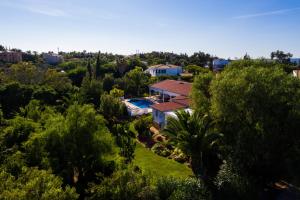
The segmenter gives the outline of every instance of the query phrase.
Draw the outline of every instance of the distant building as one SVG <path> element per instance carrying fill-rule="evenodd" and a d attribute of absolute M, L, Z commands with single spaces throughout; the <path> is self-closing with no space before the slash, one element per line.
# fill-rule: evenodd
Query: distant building
<path fill-rule="evenodd" d="M 168 64 L 158 64 L 160 65 L 155 65 L 148 68 L 145 72 L 149 73 L 150 75 L 155 77 L 158 76 L 166 75 L 169 76 L 175 76 L 180 75 L 183 71 L 181 66 L 179 66 Z"/>
<path fill-rule="evenodd" d="M 22 54 L 21 52 L 7 51 L 0 51 L 0 61 L 11 63 L 17 63 L 22 61 Z"/>
<path fill-rule="evenodd" d="M 59 64 L 59 63 L 63 62 L 63 57 L 60 55 L 52 53 L 44 53 L 43 56 L 44 61 L 48 64 L 53 65 Z"/>
<path fill-rule="evenodd" d="M 300 58 L 290 58 L 290 62 L 296 65 L 300 65 Z"/>
<path fill-rule="evenodd" d="M 300 69 L 295 69 L 297 70 L 293 70 L 293 72 L 292 72 L 294 77 L 300 78 Z"/>
<path fill-rule="evenodd" d="M 189 108 L 191 103 L 189 96 L 190 91 L 191 93 L 192 84 L 187 82 L 181 81 L 169 80 L 165 80 L 154 84 L 149 87 L 150 93 L 150 97 L 154 93 L 158 93 L 158 98 L 156 101 L 157 103 L 152 105 L 152 111 L 153 121 L 156 126 L 160 128 L 164 128 L 167 123 L 167 118 L 171 116 L 176 117 L 175 111 L 178 110 L 183 109 L 187 111 L 192 112 Z"/>
<path fill-rule="evenodd" d="M 221 59 L 214 59 L 212 65 L 214 66 L 212 66 L 214 71 L 218 71 L 223 70 L 225 66 L 229 64 L 230 62 L 229 60 Z"/>

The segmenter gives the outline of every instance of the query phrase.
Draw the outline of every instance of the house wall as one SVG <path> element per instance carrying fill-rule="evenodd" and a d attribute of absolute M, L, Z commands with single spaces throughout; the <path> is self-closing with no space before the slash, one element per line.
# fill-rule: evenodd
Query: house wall
<path fill-rule="evenodd" d="M 223 69 L 226 65 L 230 63 L 230 61 L 222 59 L 214 59 L 213 62 L 213 68 L 214 70 L 218 70 Z"/>
<path fill-rule="evenodd" d="M 20 52 L 0 52 L 0 60 L 6 62 L 14 63 L 21 62 L 22 60 L 22 53 Z"/>
<path fill-rule="evenodd" d="M 165 116 L 164 112 L 158 111 L 160 110 L 153 109 L 152 111 L 153 121 L 159 125 L 161 129 L 162 128 L 163 128 L 165 124 Z"/>
<path fill-rule="evenodd" d="M 168 75 L 175 76 L 180 74 L 181 72 L 182 74 L 182 67 L 177 67 L 179 68 L 174 68 L 158 69 L 150 69 L 146 71 L 148 72 L 152 75 L 150 76 L 157 76 Z"/>

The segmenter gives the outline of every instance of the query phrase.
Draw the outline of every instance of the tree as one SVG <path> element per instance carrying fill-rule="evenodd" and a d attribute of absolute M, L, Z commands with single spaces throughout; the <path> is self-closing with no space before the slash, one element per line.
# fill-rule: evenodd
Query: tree
<path fill-rule="evenodd" d="M 81 84 L 83 79 L 86 75 L 88 73 L 86 69 L 83 67 L 78 67 L 76 68 L 71 70 L 67 72 L 67 74 L 70 80 L 72 81 L 73 85 L 75 85 L 79 87 L 80 87 Z M 88 77 L 90 77 L 89 74 Z"/>
<path fill-rule="evenodd" d="M 167 125 L 164 131 L 168 134 L 175 143 L 184 153 L 190 157 L 191 161 L 191 166 L 193 171 L 195 175 L 207 179 L 206 175 L 211 175 L 210 171 L 212 166 L 210 166 L 213 157 L 215 159 L 217 158 L 215 154 L 216 149 L 216 145 L 218 141 L 222 135 L 216 132 L 213 127 L 213 123 L 211 118 L 206 115 L 202 116 L 197 113 L 190 114 L 189 112 L 185 111 L 177 111 L 176 114 L 177 117 L 169 117 Z"/>
<path fill-rule="evenodd" d="M 24 167 L 21 173 L 18 177 L 14 176 L 7 172 L 2 170 L 0 173 L 0 182 L 1 180 L 0 193 L 1 199 L 18 199 L 22 200 L 33 199 L 42 199 L 40 200 L 55 199 L 68 200 L 77 199 L 79 195 L 76 193 L 75 189 L 68 186 L 64 188 L 62 186 L 63 184 L 61 178 L 58 177 L 45 170 L 39 170 L 35 168 L 28 168 Z"/>
<path fill-rule="evenodd" d="M 91 105 L 83 105 L 74 104 L 67 110 L 66 117 L 59 115 L 50 117 L 45 126 L 45 130 L 41 139 L 45 138 L 46 140 L 45 148 L 48 153 L 50 162 L 54 173 L 58 174 L 64 178 L 65 182 L 71 185 L 75 185 L 76 189 L 80 194 L 84 194 L 84 189 L 86 189 L 88 182 L 96 180 L 96 173 L 110 174 L 113 169 L 113 165 L 114 151 L 115 146 L 112 138 L 105 124 L 105 122 L 102 116 L 96 114 L 96 112 Z"/>
<path fill-rule="evenodd" d="M 130 129 L 128 124 L 117 124 L 113 126 L 112 131 L 112 132 L 116 138 L 116 143 L 120 148 L 120 155 L 124 157 L 125 159 L 125 163 L 130 163 L 134 158 L 135 149 L 136 145 L 135 139 L 135 135 Z"/>
<path fill-rule="evenodd" d="M 271 53 L 271 57 L 272 61 L 274 59 L 278 60 L 278 62 L 288 64 L 286 63 L 290 63 L 290 59 L 293 55 L 290 53 L 285 53 L 282 51 L 277 50 L 277 51 Z"/>
<path fill-rule="evenodd" d="M 228 68 L 212 82 L 210 89 L 212 94 L 212 112 L 214 116 L 220 123 L 220 128 L 224 136 L 224 155 L 227 162 L 233 167 L 231 170 L 240 175 L 243 179 L 247 179 L 251 184 L 257 188 L 256 195 L 268 184 L 278 180 L 296 181 L 300 180 L 297 172 L 300 166 L 299 144 L 300 140 L 300 136 L 297 128 L 300 124 L 300 81 L 286 74 L 281 68 L 275 67 L 250 67 L 244 68 Z"/>
<path fill-rule="evenodd" d="M 126 107 L 124 103 L 122 103 L 120 99 L 115 97 L 108 94 L 103 94 L 100 99 L 100 107 L 99 109 L 100 111 L 107 120 L 112 123 L 116 122 L 119 119 L 125 116 L 126 116 L 127 112 Z"/>
<path fill-rule="evenodd" d="M 114 97 L 119 98 L 124 97 L 124 91 L 120 89 L 116 88 L 112 88 L 114 89 L 110 90 L 110 95 Z"/>
<path fill-rule="evenodd" d="M 113 88 L 114 82 L 114 78 L 112 74 L 105 74 L 104 78 L 103 79 L 103 90 L 107 92 L 108 92 Z"/>
<path fill-rule="evenodd" d="M 10 82 L 12 83 L 5 84 L 1 84 L 0 89 L 0 103 L 2 107 L 3 113 L 5 117 L 11 117 L 19 111 L 19 108 L 24 106 L 28 104 L 31 99 L 33 91 L 33 90 L 32 86 L 22 85 L 16 82 Z"/>
<path fill-rule="evenodd" d="M 144 73 L 142 68 L 140 67 L 136 67 L 136 68 L 132 70 L 127 73 L 126 74 L 124 78 L 125 82 L 125 93 L 134 95 L 139 96 L 144 92 L 146 92 L 147 86 L 147 84 L 149 80 L 149 76 Z"/>
<path fill-rule="evenodd" d="M 188 71 L 189 73 L 193 73 L 194 75 L 202 73 L 208 73 L 209 71 L 209 69 L 195 65 L 189 65 L 184 68 L 184 69 Z"/>
<path fill-rule="evenodd" d="M 84 77 L 79 93 L 80 97 L 79 97 L 81 102 L 86 104 L 91 103 L 95 105 L 97 107 L 99 107 L 100 103 L 100 97 L 103 92 L 102 85 L 102 84 L 99 80 L 91 79 L 91 81 L 88 77 Z"/>
<path fill-rule="evenodd" d="M 101 75 L 101 70 L 100 55 L 100 51 L 97 56 L 95 70 L 95 76 L 97 80 Z"/>
<path fill-rule="evenodd" d="M 89 78 L 91 80 L 93 76 L 92 67 L 90 61 L 91 60 L 88 60 L 87 69 L 87 74 L 86 74 Z"/>
<path fill-rule="evenodd" d="M 50 86 L 56 90 L 56 91 L 63 92 L 70 90 L 72 87 L 71 81 L 70 80 L 65 73 L 59 72 L 53 69 L 48 69 L 45 73 L 43 83 L 46 85 Z"/>
<path fill-rule="evenodd" d="M 211 96 L 209 88 L 211 83 L 214 78 L 214 74 L 211 72 L 208 73 L 200 74 L 195 77 L 194 80 L 192 87 L 192 105 L 194 109 L 201 113 L 208 113 L 210 108 L 210 98 Z"/>

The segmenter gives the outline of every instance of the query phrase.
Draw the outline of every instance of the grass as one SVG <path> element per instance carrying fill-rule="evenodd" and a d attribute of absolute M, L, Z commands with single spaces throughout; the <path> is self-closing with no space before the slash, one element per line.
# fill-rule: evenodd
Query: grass
<path fill-rule="evenodd" d="M 193 174 L 190 168 L 189 168 L 185 165 L 177 162 L 173 160 L 169 159 L 159 156 L 141 145 L 137 143 L 136 149 L 135 152 L 135 158 L 133 162 L 134 165 L 136 165 L 141 168 L 144 172 L 152 174 L 154 176 L 160 177 L 165 176 L 170 176 L 178 178 L 186 178 L 190 176 L 193 176 Z"/>

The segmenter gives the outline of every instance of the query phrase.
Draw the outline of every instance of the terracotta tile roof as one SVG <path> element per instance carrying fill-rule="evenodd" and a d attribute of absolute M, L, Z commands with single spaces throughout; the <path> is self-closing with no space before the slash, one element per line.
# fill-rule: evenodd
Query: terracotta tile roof
<path fill-rule="evenodd" d="M 163 90 L 178 94 L 186 96 L 188 96 L 191 91 L 192 85 L 191 83 L 186 82 L 182 81 L 170 80 L 165 80 L 154 84 L 150 86 L 150 88 L 154 88 Z"/>
<path fill-rule="evenodd" d="M 178 96 L 176 97 L 171 99 L 172 102 L 178 103 L 188 107 L 191 105 L 191 99 L 185 96 Z"/>
<path fill-rule="evenodd" d="M 162 69 L 177 68 L 182 66 L 178 66 L 170 64 L 157 64 L 159 65 L 154 65 L 149 67 L 149 68 L 154 69 Z"/>
<path fill-rule="evenodd" d="M 185 108 L 188 106 L 184 106 L 184 105 L 173 102 L 164 102 L 166 103 L 155 104 L 151 106 L 153 109 L 158 110 L 162 112 L 171 111 L 183 108 Z"/>

